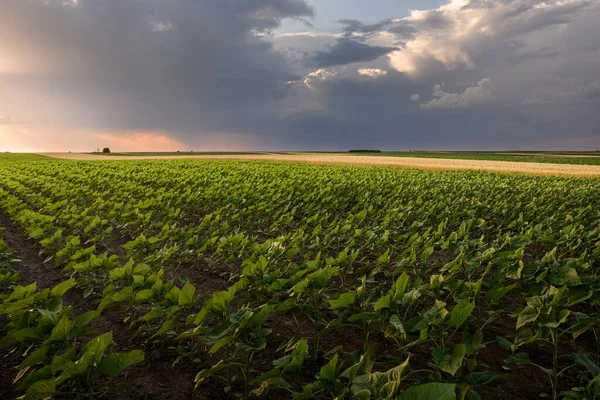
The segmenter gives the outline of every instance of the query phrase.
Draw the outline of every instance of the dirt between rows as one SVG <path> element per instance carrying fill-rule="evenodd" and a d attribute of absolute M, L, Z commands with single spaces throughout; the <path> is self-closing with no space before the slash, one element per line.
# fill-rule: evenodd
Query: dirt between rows
<path fill-rule="evenodd" d="M 526 162 L 516 162 L 481 160 L 472 160 L 429 158 L 396 157 L 378 156 L 358 156 L 342 154 L 304 153 L 291 153 L 283 154 L 279 153 L 261 154 L 231 155 L 166 156 L 108 156 L 78 153 L 43 153 L 42 155 L 55 158 L 86 161 L 99 160 L 135 160 L 158 159 L 164 160 L 171 159 L 217 159 L 273 161 L 280 162 L 295 162 L 317 164 L 336 164 L 358 166 L 371 166 L 409 168 L 432 170 L 482 170 L 506 173 L 524 173 L 533 175 L 552 176 L 600 177 L 600 165 L 581 165 Z"/>

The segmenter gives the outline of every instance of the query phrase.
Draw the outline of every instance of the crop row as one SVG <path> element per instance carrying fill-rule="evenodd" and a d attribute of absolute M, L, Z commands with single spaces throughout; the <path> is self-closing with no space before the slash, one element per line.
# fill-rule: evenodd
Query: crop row
<path fill-rule="evenodd" d="M 598 270 L 600 254 L 600 190 L 596 180 L 502 175 L 478 172 L 428 172 L 225 161 L 157 161 L 79 162 L 26 160 L 0 164 L 0 209 L 40 244 L 46 262 L 55 265 L 94 307 L 89 316 L 117 311 L 141 343 L 157 343 L 175 353 L 177 361 L 197 370 L 195 383 L 199 391 L 209 385 L 243 397 L 454 399 L 476 399 L 490 387 L 526 368 L 534 368 L 546 377 L 551 397 L 588 398 L 598 384 Z M 26 371 L 34 376 L 62 352 L 51 348 Z M 25 352 L 30 342 L 20 342 L 9 329 L 10 346 Z M 44 340 L 32 337 L 31 342 L 43 347 Z M 39 322 L 26 320 L 23 330 Z M 498 352 L 504 361 L 491 363 Z M 40 295 L 30 286 L 29 295 Z M 53 375 L 57 386 L 64 382 Z"/>
<path fill-rule="evenodd" d="M 524 162 L 561 164 L 582 165 L 600 165 L 600 152 L 578 154 L 560 153 L 506 153 L 484 152 L 384 152 L 382 153 L 358 153 L 358 155 L 367 155 L 397 157 L 426 158 L 457 159 L 468 160 L 483 160 L 513 162 Z"/>
<path fill-rule="evenodd" d="M 71 306 L 66 306 L 63 301 L 63 296 L 77 284 L 75 279 L 66 280 L 51 288 L 38 290 L 35 282 L 26 286 L 20 286 L 18 270 L 19 260 L 6 243 L 0 238 L 0 315 L 7 318 L 0 346 L 7 353 L 15 367 L 13 383 L 16 391 L 25 391 L 23 399 L 42 399 L 60 396 L 71 397 L 83 393 L 88 397 L 94 397 L 95 393 L 94 387 L 98 379 L 104 377 L 114 377 L 124 369 L 143 360 L 145 355 L 139 350 L 123 353 L 111 351 L 114 346 L 112 332 L 100 333 L 89 326 L 100 314 L 95 310 L 75 315 Z"/>

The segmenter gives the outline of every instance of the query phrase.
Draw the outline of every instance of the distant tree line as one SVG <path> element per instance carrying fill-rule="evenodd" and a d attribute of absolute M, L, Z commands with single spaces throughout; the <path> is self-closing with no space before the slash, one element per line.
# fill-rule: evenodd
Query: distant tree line
<path fill-rule="evenodd" d="M 354 150 L 349 150 L 349 153 L 381 153 L 381 150 L 367 149 L 352 149 Z"/>

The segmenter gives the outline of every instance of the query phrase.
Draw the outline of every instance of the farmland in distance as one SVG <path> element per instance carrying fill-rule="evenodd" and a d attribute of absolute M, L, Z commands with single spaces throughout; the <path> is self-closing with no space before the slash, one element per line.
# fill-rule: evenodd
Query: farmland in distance
<path fill-rule="evenodd" d="M 539 175 L 556 175 L 585 177 L 600 176 L 599 157 L 588 154 L 562 154 L 538 156 L 534 155 L 508 155 L 501 153 L 472 153 L 462 152 L 434 153 L 406 152 L 360 153 L 311 153 L 303 152 L 255 153 L 121 153 L 109 154 L 69 153 L 46 153 L 45 156 L 62 159 L 86 161 L 173 159 L 199 159 L 258 160 L 280 162 L 362 166 L 382 166 L 402 168 L 415 168 L 433 170 L 478 170 L 511 173 L 515 172 Z"/>
<path fill-rule="evenodd" d="M 479 171 L 441 171 L 272 162 L 268 160 L 102 160 L 91 162 L 2 154 L 0 158 L 0 316 L 0 347 L 6 355 L 1 362 L 0 398 L 121 398 L 402 399 L 535 399 L 544 394 L 552 398 L 593 399 L 600 385 L 599 348 L 600 188 L 597 177 L 537 176 Z"/>

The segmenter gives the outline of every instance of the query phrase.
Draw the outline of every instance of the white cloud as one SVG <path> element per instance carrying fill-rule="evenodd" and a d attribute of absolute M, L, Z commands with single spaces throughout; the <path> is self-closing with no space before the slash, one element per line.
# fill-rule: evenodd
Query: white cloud
<path fill-rule="evenodd" d="M 63 0 L 62 5 L 65 7 L 69 7 L 69 6 L 73 7 L 78 5 L 79 4 L 79 0 Z"/>
<path fill-rule="evenodd" d="M 433 95 L 434 99 L 426 103 L 421 104 L 421 107 L 426 108 L 460 108 L 474 106 L 484 104 L 490 102 L 493 98 L 493 93 L 494 89 L 491 81 L 488 77 L 478 82 L 475 86 L 467 88 L 463 93 L 448 93 L 443 90 L 444 83 L 435 85 L 433 89 Z"/>
<path fill-rule="evenodd" d="M 421 99 L 420 94 L 416 93 L 417 94 L 413 94 L 410 96 L 410 100 L 414 102 L 419 102 Z"/>
<path fill-rule="evenodd" d="M 451 70 L 459 68 L 470 70 L 477 68 L 478 57 L 489 49 L 490 44 L 501 44 L 514 38 L 550 27 L 568 24 L 571 17 L 592 4 L 590 0 L 573 0 L 542 2 L 527 0 L 504 1 L 498 0 L 478 1 L 470 0 L 452 0 L 437 9 L 411 11 L 410 15 L 397 22 L 398 26 L 409 27 L 413 32 L 412 37 L 400 44 L 398 50 L 388 55 L 390 65 L 400 72 L 410 75 L 419 75 L 434 63 L 440 64 L 446 69 Z"/>
<path fill-rule="evenodd" d="M 305 85 L 309 88 L 314 89 L 317 84 L 322 83 L 336 76 L 338 74 L 334 71 L 330 71 L 323 69 L 319 69 L 308 74 L 304 81 Z"/>
<path fill-rule="evenodd" d="M 170 31 L 174 29 L 174 25 L 171 22 L 167 21 L 151 21 L 150 23 L 150 27 L 153 32 L 163 32 Z"/>
<path fill-rule="evenodd" d="M 363 69 L 358 69 L 358 71 L 359 75 L 368 76 L 374 78 L 375 78 L 386 75 L 388 71 L 384 70 L 375 68 L 361 68 Z"/>

